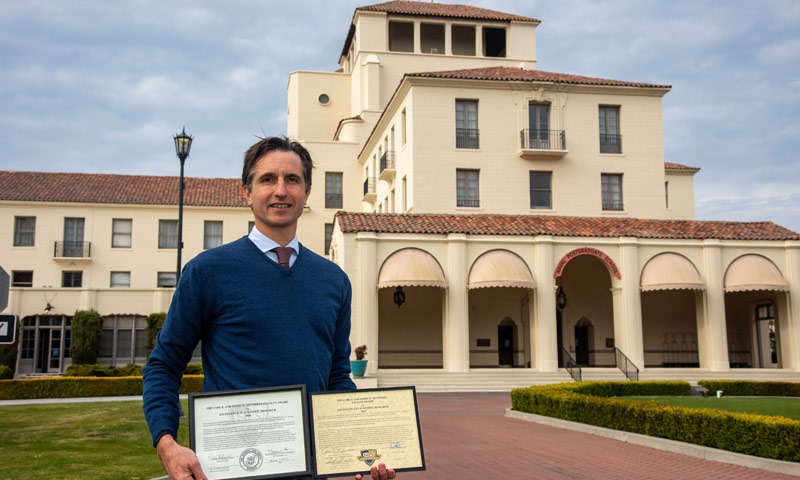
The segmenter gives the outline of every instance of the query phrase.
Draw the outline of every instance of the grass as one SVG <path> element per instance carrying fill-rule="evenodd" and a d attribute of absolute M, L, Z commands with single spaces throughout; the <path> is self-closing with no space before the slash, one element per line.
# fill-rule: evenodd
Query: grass
<path fill-rule="evenodd" d="M 57 404 L 0 407 L 0 480 L 49 478 L 91 480 L 143 480 L 166 475 L 155 453 L 143 415 L 141 401 Z M 188 446 L 188 424 L 182 419 L 179 434 L 179 442 Z M 184 412 L 189 409 L 184 399 Z"/>
<path fill-rule="evenodd" d="M 704 408 L 747 413 L 776 416 L 781 416 L 800 421 L 800 398 L 788 397 L 725 397 L 721 398 L 713 397 L 691 397 L 687 396 L 659 397 L 632 396 L 623 398 L 644 401 L 653 401 L 664 404 L 694 408 Z"/>

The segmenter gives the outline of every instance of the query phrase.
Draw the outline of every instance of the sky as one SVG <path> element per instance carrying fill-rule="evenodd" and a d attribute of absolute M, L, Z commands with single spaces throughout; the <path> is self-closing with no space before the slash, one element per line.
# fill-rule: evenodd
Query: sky
<path fill-rule="evenodd" d="M 195 139 L 186 167 L 186 176 L 239 177 L 243 152 L 259 136 L 286 133 L 287 76 L 294 70 L 334 70 L 355 8 L 372 2 L 341 0 L 247 1 L 69 0 L 0 0 L 0 170 L 163 175 L 179 175 L 172 137 L 184 127 Z M 537 29 L 538 68 L 547 71 L 670 85 L 673 89 L 663 99 L 665 161 L 701 167 L 694 179 L 697 220 L 772 221 L 800 233 L 800 1 L 796 0 L 606 0 L 474 0 L 471 5 L 537 18 L 543 22 Z"/>

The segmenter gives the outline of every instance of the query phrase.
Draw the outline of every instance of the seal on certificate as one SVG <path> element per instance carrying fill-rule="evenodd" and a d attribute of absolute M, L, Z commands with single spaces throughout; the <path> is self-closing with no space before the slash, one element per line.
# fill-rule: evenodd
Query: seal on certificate
<path fill-rule="evenodd" d="M 248 448 L 242 452 L 239 459 L 240 466 L 245 470 L 250 472 L 255 471 L 259 469 L 263 462 L 263 457 L 260 451 L 254 448 Z"/>
<path fill-rule="evenodd" d="M 375 461 L 382 457 L 377 453 L 377 449 L 365 449 L 361 451 L 361 456 L 357 459 L 366 463 L 367 466 L 372 466 Z"/>

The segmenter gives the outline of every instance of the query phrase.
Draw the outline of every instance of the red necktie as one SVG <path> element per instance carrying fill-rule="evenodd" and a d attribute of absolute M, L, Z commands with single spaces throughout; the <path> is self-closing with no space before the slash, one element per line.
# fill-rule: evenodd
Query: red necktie
<path fill-rule="evenodd" d="M 277 255 L 278 259 L 278 263 L 285 268 L 289 268 L 289 262 L 293 249 L 290 247 L 276 247 L 272 249 Z"/>

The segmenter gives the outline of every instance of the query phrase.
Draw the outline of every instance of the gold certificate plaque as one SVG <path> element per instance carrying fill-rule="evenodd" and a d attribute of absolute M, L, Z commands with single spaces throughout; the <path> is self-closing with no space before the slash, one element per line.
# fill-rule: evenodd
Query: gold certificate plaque
<path fill-rule="evenodd" d="M 413 470 L 425 470 L 425 465 L 416 399 L 415 388 L 411 387 L 369 389 L 341 392 L 324 392 L 311 394 L 311 409 L 316 471 L 317 476 L 351 475 L 368 472 L 371 466 L 382 462 L 396 471 Z"/>

